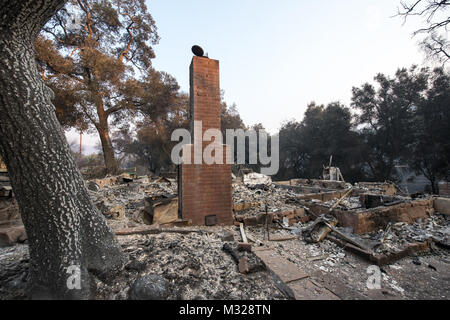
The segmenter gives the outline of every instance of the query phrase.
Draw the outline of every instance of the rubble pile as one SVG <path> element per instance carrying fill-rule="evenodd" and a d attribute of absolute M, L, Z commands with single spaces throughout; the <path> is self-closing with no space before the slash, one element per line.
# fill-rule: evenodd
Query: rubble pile
<path fill-rule="evenodd" d="M 351 197 L 351 196 L 344 199 L 340 202 L 339 201 L 338 209 L 349 210 L 357 209 L 361 208 L 361 204 L 360 199 L 359 197 Z M 312 198 L 311 202 L 316 204 L 320 204 L 326 207 L 330 208 L 334 206 L 339 200 L 340 199 L 335 199 L 324 202 L 319 200 L 313 199 Z"/>
<path fill-rule="evenodd" d="M 19 207 L 15 199 L 6 167 L 2 162 L 0 157 L 0 247 L 10 246 L 20 242 L 20 243 L 25 242 L 27 238 L 24 227 L 22 225 L 20 215 Z"/>
<path fill-rule="evenodd" d="M 128 236 L 121 239 L 123 248 L 130 256 L 130 262 L 126 269 L 132 271 L 128 275 L 132 280 L 139 274 L 154 273 L 162 276 L 170 282 L 170 299 L 186 299 L 190 300 L 217 299 L 264 299 L 283 298 L 273 285 L 270 276 L 265 272 L 257 272 L 246 275 L 240 274 L 236 264 L 229 255 L 222 250 L 224 243 L 219 232 L 212 234 L 199 234 L 195 233 L 187 235 L 171 234 L 162 234 L 150 237 L 142 236 Z M 122 293 L 118 292 L 119 296 L 105 296 L 105 298 L 125 298 L 127 288 L 123 288 Z"/>
<path fill-rule="evenodd" d="M 267 177 L 251 173 L 239 182 L 233 183 L 233 206 L 235 226 L 194 227 L 189 224 L 160 223 L 154 220 L 159 215 L 178 219 L 177 183 L 174 179 L 121 176 L 87 181 L 90 195 L 115 232 L 129 260 L 124 270 L 112 285 L 97 281 L 98 292 L 97 299 L 135 299 L 152 296 L 168 299 L 294 299 L 298 297 L 352 299 L 440 297 L 449 297 L 444 287 L 450 277 L 450 262 L 449 247 L 450 219 L 448 214 L 449 200 L 441 197 L 433 206 L 433 198 L 412 199 L 395 194 L 392 184 L 361 183 L 353 186 L 343 182 L 297 179 L 285 183 L 273 182 Z M 27 240 L 20 234 L 12 247 L 0 248 L 0 298 L 25 299 L 28 281 L 28 245 L 19 243 Z M 367 267 L 375 264 L 383 268 L 384 291 L 378 296 L 366 287 Z M 296 279 L 283 283 L 283 273 L 276 275 L 280 267 Z M 425 280 L 416 286 L 411 275 Z M 157 285 L 147 288 L 150 279 L 157 279 Z M 428 286 L 434 287 L 432 292 L 422 290 Z M 0 202 L 0 210 L 5 209 L 5 202 Z"/>
<path fill-rule="evenodd" d="M 232 258 L 222 250 L 224 244 L 221 231 L 214 234 L 202 234 L 194 233 L 186 235 L 176 234 L 162 234 L 150 236 L 143 236 L 135 235 L 119 237 L 120 242 L 129 260 L 124 270 L 111 286 L 97 280 L 97 294 L 96 299 L 129 299 L 130 289 L 136 280 L 146 275 L 158 275 L 167 280 L 169 285 L 168 300 L 182 299 L 194 300 L 217 299 L 243 300 L 258 299 L 284 299 L 273 283 L 270 276 L 266 271 L 255 272 L 247 275 L 241 274 Z M 29 264 L 28 247 L 24 245 L 16 245 L 15 247 L 0 249 L 0 299 L 26 299 L 26 293 L 28 282 L 28 270 Z"/>
<path fill-rule="evenodd" d="M 18 204 L 14 198 L 1 199 L 0 197 L 0 226 L 3 225 L 10 225 L 19 220 L 20 220 L 20 216 Z"/>
<path fill-rule="evenodd" d="M 88 190 L 97 208 L 108 218 L 111 225 L 114 229 L 119 228 L 125 228 L 137 226 L 139 224 L 147 224 L 144 214 L 145 204 L 145 200 L 148 198 L 161 195 L 177 195 L 177 185 L 175 181 L 166 179 L 152 182 L 149 178 L 142 178 L 126 182 L 118 183 L 117 181 L 112 184 L 99 188 L 96 191 Z"/>
<path fill-rule="evenodd" d="M 450 247 L 450 220 L 449 216 L 438 214 L 436 214 L 425 221 L 420 220 L 411 225 L 402 222 L 393 224 L 388 231 L 380 230 L 379 232 L 361 235 L 361 238 L 370 240 L 374 242 L 378 242 L 383 239 L 382 243 L 378 246 L 375 247 L 375 253 L 389 253 L 398 252 L 402 248 L 414 243 L 431 240 L 443 246 Z"/>
<path fill-rule="evenodd" d="M 28 246 L 23 244 L 18 244 L 12 247 L 0 248 L 0 300 L 25 299 L 27 298 L 26 292 L 28 288 L 29 260 Z"/>
<path fill-rule="evenodd" d="M 243 177 L 243 181 L 244 185 L 250 188 L 262 188 L 270 186 L 272 183 L 272 179 L 269 177 L 261 174 L 255 173 L 251 173 L 249 174 L 248 174 Z"/>
<path fill-rule="evenodd" d="M 233 204 L 248 203 L 257 203 L 258 205 L 240 213 L 246 216 L 251 216 L 265 211 L 266 204 L 271 212 L 279 212 L 296 209 L 299 206 L 294 203 L 289 203 L 288 199 L 294 199 L 298 196 L 297 192 L 286 189 L 281 189 L 272 184 L 263 188 L 249 188 L 242 184 L 233 184 Z"/>
<path fill-rule="evenodd" d="M 5 198 L 10 198 L 13 196 L 12 189 L 9 177 L 8 172 L 5 165 L 2 162 L 1 157 L 0 160 L 0 199 Z"/>
<path fill-rule="evenodd" d="M 248 236 L 263 242 L 265 247 L 273 248 L 281 256 L 310 274 L 311 279 L 316 280 L 330 277 L 340 279 L 339 290 L 346 291 L 340 293 L 340 297 L 347 299 L 433 299 L 450 298 L 448 289 L 450 272 L 450 255 L 448 251 L 448 247 L 431 245 L 430 251 L 413 253 L 400 259 L 381 266 L 382 274 L 382 290 L 377 293 L 366 288 L 367 274 L 367 268 L 375 263 L 347 249 L 348 244 L 339 244 L 331 240 L 332 235 L 317 243 L 307 243 L 303 237 L 303 232 L 315 222 L 311 221 L 304 224 L 299 223 L 289 228 L 273 227 L 270 231 L 270 242 L 263 227 L 253 227 L 245 228 Z M 374 246 L 379 243 L 384 230 L 376 233 L 359 236 L 353 234 L 349 228 L 335 227 L 341 232 L 367 247 L 373 248 L 374 254 L 383 255 L 397 252 L 406 246 L 419 241 L 418 235 L 426 236 L 433 235 L 437 237 L 448 233 L 448 217 L 437 214 L 426 223 L 410 225 L 400 223 L 392 226 L 391 236 L 387 236 L 383 246 Z"/>
<path fill-rule="evenodd" d="M 360 182 L 354 184 L 355 188 L 356 188 L 365 192 L 386 195 L 393 195 L 397 194 L 399 190 L 395 184 L 390 182 L 378 183 L 370 182 L 372 183 L 366 182 Z"/>

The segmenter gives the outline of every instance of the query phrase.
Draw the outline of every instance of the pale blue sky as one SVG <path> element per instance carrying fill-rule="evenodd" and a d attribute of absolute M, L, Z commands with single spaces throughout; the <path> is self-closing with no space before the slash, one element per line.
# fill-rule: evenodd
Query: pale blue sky
<path fill-rule="evenodd" d="M 221 72 L 221 87 L 225 92 L 225 99 L 229 104 L 236 103 L 244 122 L 249 125 L 260 122 L 271 132 L 277 131 L 283 121 L 294 118 L 301 121 L 308 102 L 327 103 L 338 100 L 348 105 L 351 97 L 351 88 L 372 80 L 378 72 L 393 74 L 398 67 L 408 67 L 414 64 L 423 64 L 423 55 L 417 45 L 418 39 L 410 36 L 417 27 L 416 21 L 408 21 L 404 26 L 401 18 L 391 18 L 397 11 L 399 0 L 230 0 L 147 0 L 149 10 L 156 22 L 161 40 L 155 47 L 156 57 L 153 62 L 156 69 L 168 72 L 176 78 L 184 91 L 189 92 L 189 66 L 192 56 L 190 48 L 195 44 L 201 45 L 211 58 L 220 60 Z M 86 140 L 93 145 L 94 137 Z"/>
<path fill-rule="evenodd" d="M 148 6 L 156 22 L 161 39 L 156 51 L 155 68 L 168 72 L 177 78 L 183 90 L 188 92 L 189 84 L 188 68 L 192 55 L 190 49 L 193 44 L 199 44 L 209 53 L 209 57 L 220 60 L 221 72 L 221 87 L 225 92 L 225 98 L 228 103 L 235 102 L 242 117 L 247 124 L 261 122 L 271 131 L 276 131 L 284 120 L 294 118 L 300 120 L 309 102 L 327 103 L 338 100 L 346 104 L 350 104 L 351 88 L 372 80 L 377 72 L 392 74 L 399 67 L 408 67 L 414 63 L 419 64 L 423 63 L 423 56 L 417 45 L 418 39 L 412 39 L 411 34 L 416 26 L 412 21 L 404 26 L 401 18 L 390 18 L 397 12 L 398 0 L 280 0 L 230 0 L 226 1 L 210 0 L 147 0 Z"/>

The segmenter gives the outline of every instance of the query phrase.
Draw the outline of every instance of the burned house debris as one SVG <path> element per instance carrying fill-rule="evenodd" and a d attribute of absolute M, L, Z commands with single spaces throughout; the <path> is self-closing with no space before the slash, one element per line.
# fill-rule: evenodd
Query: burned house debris
<path fill-rule="evenodd" d="M 0 156 L 0 197 L 4 197 L 11 198 L 12 196 L 12 189 L 8 175 L 8 170 L 7 172 L 6 166 Z"/>
<path fill-rule="evenodd" d="M 332 161 L 333 157 L 331 155 L 330 160 L 330 162 L 328 166 L 324 166 L 323 168 L 323 172 L 322 174 L 323 180 L 336 181 L 340 181 L 345 182 L 345 181 L 340 170 L 340 168 L 332 166 Z"/>
<path fill-rule="evenodd" d="M 26 235 L 25 230 L 21 222 L 18 204 L 15 200 L 7 169 L 1 158 L 0 159 L 0 247 L 12 245 L 17 242 L 22 243 L 26 240 Z"/>
<path fill-rule="evenodd" d="M 450 198 L 405 194 L 390 182 L 376 183 L 372 182 L 346 183 L 337 168 L 329 166 L 323 180 L 293 179 L 286 181 L 273 181 L 271 177 L 241 168 L 237 178 L 232 175 L 231 165 L 207 165 L 181 164 L 179 173 L 165 177 L 145 176 L 129 173 L 85 181 L 90 195 L 98 210 L 105 216 L 130 260 L 114 286 L 97 281 L 97 299 L 145 299 L 151 297 L 166 299 L 323 299 L 331 300 L 352 299 L 449 299 L 450 259 Z M 12 192 L 0 194 L 0 299 L 26 299 L 29 260 L 27 238 L 5 169 L 0 170 L 0 188 Z M 213 127 L 221 116 L 214 105 L 218 100 L 218 62 L 204 57 L 194 57 L 191 69 L 193 87 L 192 120 L 207 118 Z M 367 286 L 367 269 L 374 266 L 381 269 L 382 287 L 376 290 Z M 158 286 L 148 285 L 151 278 Z"/>
<path fill-rule="evenodd" d="M 203 50 L 196 48 L 190 69 L 191 83 L 190 115 L 193 144 L 183 146 L 183 161 L 192 157 L 180 165 L 177 174 L 139 176 L 136 172 L 85 181 L 90 196 L 97 209 L 104 215 L 128 257 L 128 263 L 112 286 L 96 280 L 97 299 L 298 299 L 350 300 L 355 299 L 450 299 L 450 198 L 405 194 L 393 183 L 362 182 L 351 184 L 346 182 L 339 168 L 329 165 L 323 168 L 322 180 L 306 179 L 292 179 L 288 181 L 273 181 L 271 177 L 240 167 L 238 177 L 232 175 L 232 165 L 225 159 L 224 164 L 195 164 L 196 144 L 203 151 L 206 146 L 200 137 L 210 128 L 220 128 L 219 62 L 203 56 Z M 30 263 L 26 235 L 6 170 L 2 167 L 0 159 L 0 299 L 26 299 Z M 367 285 L 367 270 L 372 267 L 379 268 L 382 279 L 380 287 L 375 289 Z M 220 144 L 224 158 L 228 157 L 227 146 Z M 202 121 L 203 127 L 196 126 L 196 121 Z"/>
<path fill-rule="evenodd" d="M 402 194 L 391 183 L 359 183 L 355 185 L 334 181 L 299 179 L 274 182 L 259 175 L 250 174 L 242 180 L 233 181 L 233 226 L 195 226 L 192 220 L 178 215 L 178 184 L 176 179 L 120 176 L 88 181 L 87 185 L 97 185 L 90 192 L 92 198 L 118 236 L 124 249 L 130 256 L 130 261 L 117 286 L 113 289 L 100 283 L 99 299 L 126 299 L 133 294 L 129 288 L 138 276 L 155 273 L 166 279 L 167 299 L 252 299 L 377 299 L 448 298 L 450 214 L 450 198 L 426 197 L 413 199 Z M 1 270 L 26 270 L 27 262 L 26 237 L 15 241 L 3 242 L 0 251 Z M 12 290 L 27 284 L 11 271 L 0 273 L 0 296 L 22 298 L 24 290 Z M 382 290 L 369 290 L 366 286 L 367 275 L 366 270 L 371 265 L 381 267 L 383 280 Z M 413 277 L 423 279 L 416 282 Z"/>

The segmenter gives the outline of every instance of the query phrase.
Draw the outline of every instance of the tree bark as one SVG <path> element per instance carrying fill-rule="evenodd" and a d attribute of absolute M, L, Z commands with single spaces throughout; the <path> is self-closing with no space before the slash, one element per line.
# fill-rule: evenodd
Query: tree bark
<path fill-rule="evenodd" d="M 86 299 L 92 297 L 93 289 L 92 273 L 105 281 L 123 268 L 125 257 L 115 237 L 103 217 L 94 206 L 72 156 L 63 132 L 57 120 L 54 107 L 51 102 L 52 92 L 44 84 L 36 68 L 33 43 L 36 36 L 43 25 L 65 2 L 61 0 L 25 0 L 17 1 L 1 0 L 0 13 L 3 19 L 0 23 L 0 59 L 2 63 L 0 70 L 0 153 L 6 164 L 28 236 L 30 256 L 31 297 L 50 299 Z M 81 287 L 67 285 L 72 275 L 70 267 L 79 268 Z"/>
<path fill-rule="evenodd" d="M 436 183 L 436 179 L 433 175 L 433 177 L 428 178 L 431 184 L 431 190 L 433 195 L 438 195 L 439 193 L 438 184 Z"/>
<path fill-rule="evenodd" d="M 100 137 L 104 158 L 106 169 L 108 173 L 113 175 L 118 173 L 118 167 L 109 133 L 108 116 L 104 109 L 103 100 L 100 94 L 97 98 L 97 113 L 99 118 L 99 122 L 96 126 L 98 132 Z"/>
<path fill-rule="evenodd" d="M 106 120 L 100 122 L 100 124 L 97 128 L 99 134 L 103 152 L 106 169 L 108 173 L 113 175 L 118 173 L 118 167 L 109 133 L 109 128 Z"/>

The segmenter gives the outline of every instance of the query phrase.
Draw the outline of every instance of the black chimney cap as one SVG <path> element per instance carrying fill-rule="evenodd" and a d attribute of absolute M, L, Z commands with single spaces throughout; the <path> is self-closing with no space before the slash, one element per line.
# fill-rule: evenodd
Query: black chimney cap
<path fill-rule="evenodd" d="M 192 50 L 193 54 L 197 56 L 202 57 L 204 56 L 204 51 L 200 46 L 196 45 L 194 45 L 191 50 Z"/>

